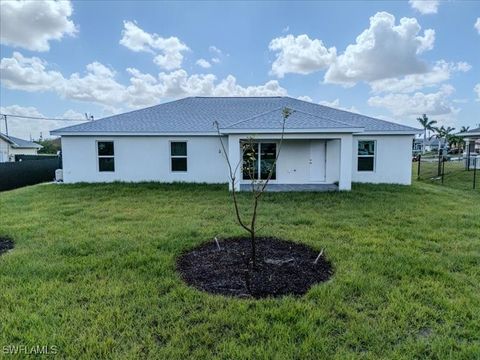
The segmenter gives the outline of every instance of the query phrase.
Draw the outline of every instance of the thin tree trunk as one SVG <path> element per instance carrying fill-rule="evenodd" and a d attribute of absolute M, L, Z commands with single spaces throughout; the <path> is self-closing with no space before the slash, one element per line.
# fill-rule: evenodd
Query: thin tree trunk
<path fill-rule="evenodd" d="M 427 130 L 428 129 L 424 128 L 424 136 L 423 145 L 422 154 L 425 154 L 426 150 L 425 151 L 426 145 Z"/>

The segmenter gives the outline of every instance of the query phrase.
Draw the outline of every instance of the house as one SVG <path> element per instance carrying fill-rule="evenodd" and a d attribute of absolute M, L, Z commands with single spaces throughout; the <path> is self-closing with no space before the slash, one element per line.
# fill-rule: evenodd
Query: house
<path fill-rule="evenodd" d="M 465 149 L 465 159 L 467 168 L 472 168 L 475 166 L 480 169 L 480 127 L 465 132 L 459 133 L 456 135 L 464 138 L 466 146 Z M 474 160 L 475 157 L 478 160 Z"/>
<path fill-rule="evenodd" d="M 439 149 L 439 147 L 443 149 L 448 146 L 446 139 L 441 139 L 433 137 L 428 138 L 424 140 L 422 136 L 421 138 L 416 138 L 414 139 L 413 148 L 414 152 L 422 152 L 422 150 L 425 145 L 425 151 L 428 152 L 437 152 Z"/>
<path fill-rule="evenodd" d="M 480 153 L 480 127 L 478 128 L 472 129 L 465 132 L 459 133 L 456 135 L 464 138 L 466 145 L 466 152 L 469 153 Z"/>
<path fill-rule="evenodd" d="M 29 141 L 21 139 L 1 133 L 0 134 L 0 163 L 4 162 L 15 161 L 15 155 L 37 155 L 38 151 L 42 146 L 34 142 Z"/>
<path fill-rule="evenodd" d="M 288 107 L 293 112 L 286 122 L 284 140 L 275 170 L 269 185 L 271 189 L 302 189 L 306 186 L 315 189 L 331 189 L 350 190 L 352 182 L 411 184 L 411 149 L 413 136 L 422 131 L 410 127 L 287 97 L 190 97 L 142 109 L 52 131 L 51 135 L 61 135 L 63 162 L 63 178 L 66 183 L 123 181 L 130 182 L 148 181 L 224 183 L 228 182 L 228 169 L 214 123 L 218 122 L 221 136 L 232 164 L 238 164 L 242 161 L 241 143 L 253 137 L 258 147 L 256 154 L 258 167 L 253 175 L 259 179 L 265 179 L 278 150 L 282 131 L 282 110 Z M 241 190 L 248 188 L 249 176 L 242 174 L 240 165 L 236 170 L 236 189 Z"/>

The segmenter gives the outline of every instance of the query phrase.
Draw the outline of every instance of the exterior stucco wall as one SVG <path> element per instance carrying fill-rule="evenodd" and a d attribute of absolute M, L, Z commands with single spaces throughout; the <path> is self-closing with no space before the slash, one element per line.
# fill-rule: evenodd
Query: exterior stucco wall
<path fill-rule="evenodd" d="M 64 182 L 68 183 L 81 182 L 101 182 L 124 181 L 129 182 L 148 181 L 171 182 L 191 182 L 224 183 L 228 181 L 228 169 L 223 156 L 220 152 L 221 147 L 218 138 L 214 137 L 114 137 L 78 137 L 62 136 L 63 171 Z M 115 172 L 98 172 L 97 141 L 114 140 Z M 187 172 L 171 172 L 170 141 L 187 141 Z M 224 138 L 225 144 L 228 149 L 227 138 Z"/>
<path fill-rule="evenodd" d="M 280 151 L 280 155 L 278 159 L 277 168 L 277 183 L 283 183 L 287 184 L 298 183 L 308 183 L 310 168 L 309 169 L 310 149 L 310 141 L 300 140 L 290 140 L 284 142 Z"/>
<path fill-rule="evenodd" d="M 1 138 L 0 139 L 0 163 L 9 161 L 9 155 L 8 157 L 9 151 L 9 146 L 11 145 Z"/>
<path fill-rule="evenodd" d="M 352 181 L 364 183 L 388 183 L 410 185 L 412 180 L 411 172 L 412 162 L 412 142 L 413 136 L 403 135 L 376 135 L 372 136 L 364 135 L 353 137 L 352 168 Z M 358 140 L 376 140 L 375 161 L 374 172 L 357 171 L 358 159 L 357 152 L 358 148 Z"/>
<path fill-rule="evenodd" d="M 122 181 L 133 182 L 142 181 L 228 183 L 228 170 L 218 138 L 214 136 L 161 137 L 157 136 L 120 136 L 110 137 L 62 136 L 62 146 L 64 181 L 68 183 L 79 182 L 101 182 Z M 324 183 L 339 183 L 342 190 L 349 190 L 350 181 L 357 182 L 411 184 L 411 150 L 412 136 L 400 135 L 379 135 L 371 136 L 331 135 L 330 138 L 285 139 L 277 165 L 277 183 L 294 184 L 302 184 L 311 183 L 311 143 L 316 141 L 326 146 L 317 147 L 317 151 L 323 151 L 325 171 Z M 375 170 L 371 172 L 357 172 L 357 149 L 359 140 L 376 140 Z M 188 141 L 188 172 L 171 172 L 170 152 L 170 141 Z M 113 140 L 115 149 L 115 172 L 99 172 L 96 141 Z M 239 147 L 229 143 L 226 136 L 223 140 L 228 151 L 237 153 L 234 158 L 239 159 Z M 230 137 L 238 144 L 241 136 Z"/>
<path fill-rule="evenodd" d="M 38 150 L 33 148 L 31 149 L 24 148 L 26 149 L 18 148 L 13 148 L 11 147 L 9 152 L 11 156 L 18 155 L 36 155 L 38 154 Z"/>
<path fill-rule="evenodd" d="M 325 144 L 327 145 L 326 152 L 326 183 L 334 183 L 339 182 L 340 176 L 340 148 L 341 144 L 340 140 L 330 140 Z"/>

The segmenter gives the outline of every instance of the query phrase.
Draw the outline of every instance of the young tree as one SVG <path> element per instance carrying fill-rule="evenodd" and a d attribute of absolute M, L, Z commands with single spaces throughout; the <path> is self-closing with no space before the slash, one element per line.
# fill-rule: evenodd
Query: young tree
<path fill-rule="evenodd" d="M 289 118 L 293 111 L 287 107 L 282 110 L 282 119 L 281 136 L 278 145 L 274 162 L 268 165 L 268 174 L 266 179 L 260 179 L 256 176 L 257 156 L 257 149 L 255 139 L 251 137 L 241 143 L 242 152 L 240 160 L 237 164 L 232 164 L 223 141 L 219 125 L 216 120 L 214 123 L 221 145 L 223 153 L 227 163 L 229 171 L 229 180 L 231 188 L 232 199 L 234 206 L 236 218 L 240 226 L 249 233 L 251 245 L 251 262 L 254 269 L 256 266 L 256 245 L 257 217 L 259 201 L 266 189 L 268 184 L 272 177 L 280 154 L 284 138 L 286 120 Z M 237 180 L 236 175 L 239 169 L 241 174 L 247 174 L 251 185 L 252 201 L 252 209 L 247 221 L 247 215 L 242 214 L 240 210 L 237 195 L 236 188 Z"/>
<path fill-rule="evenodd" d="M 422 126 L 424 131 L 423 147 L 422 151 L 423 155 L 425 152 L 427 136 L 427 131 L 434 131 L 434 125 L 438 122 L 434 120 L 429 120 L 426 114 L 423 114 L 422 117 L 417 118 L 417 119 Z"/>

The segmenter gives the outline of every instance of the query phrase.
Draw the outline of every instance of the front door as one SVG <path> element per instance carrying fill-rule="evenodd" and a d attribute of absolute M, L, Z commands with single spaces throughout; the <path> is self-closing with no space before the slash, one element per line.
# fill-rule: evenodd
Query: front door
<path fill-rule="evenodd" d="M 326 142 L 323 140 L 311 140 L 310 145 L 310 158 L 309 162 L 310 172 L 310 182 L 324 182 L 326 178 Z"/>

